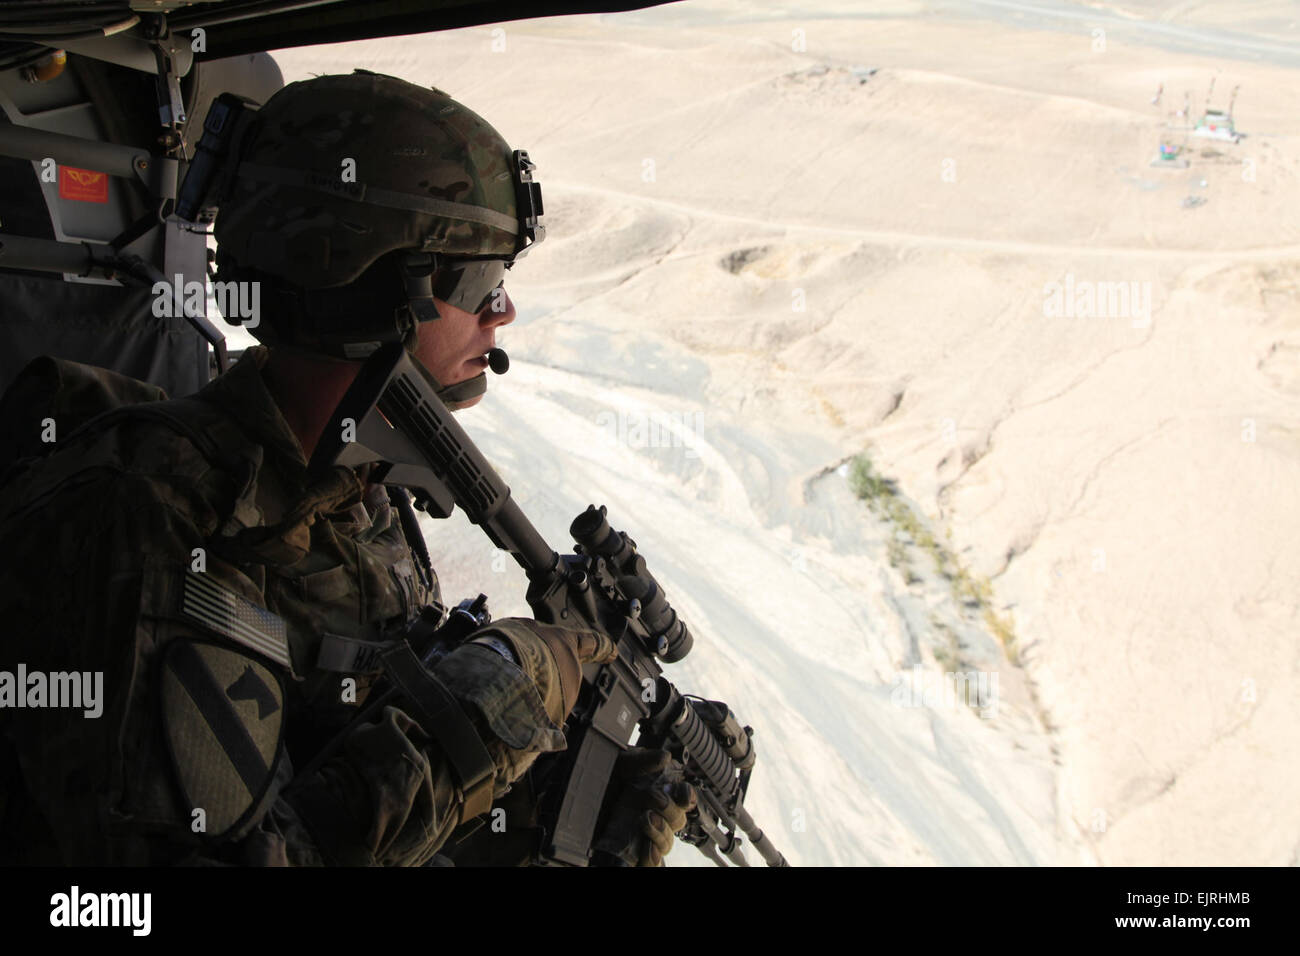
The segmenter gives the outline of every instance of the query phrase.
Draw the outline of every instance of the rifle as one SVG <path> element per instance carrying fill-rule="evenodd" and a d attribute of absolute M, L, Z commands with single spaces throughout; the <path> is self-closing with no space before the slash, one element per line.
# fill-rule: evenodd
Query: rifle
<path fill-rule="evenodd" d="M 751 727 L 743 727 L 725 703 L 684 696 L 664 675 L 660 663 L 678 662 L 691 650 L 693 639 L 627 534 L 610 528 L 604 507 L 590 506 L 570 525 L 574 554 L 555 553 L 511 497 L 510 490 L 436 395 L 438 386 L 398 343 L 373 351 L 337 408 L 314 454 L 312 468 L 380 462 L 370 480 L 408 488 L 421 509 L 443 519 L 458 505 L 498 548 L 511 554 L 528 575 L 527 601 L 538 622 L 604 631 L 616 644 L 619 656 L 609 663 L 584 665 L 582 692 L 566 725 L 567 751 L 541 756 L 545 781 L 538 807 L 543 835 L 534 863 L 582 866 L 620 861 L 592 848 L 615 761 L 639 727 L 635 746 L 667 750 L 700 797 L 680 838 L 696 847 L 718 865 L 747 865 L 738 833 L 743 832 L 769 866 L 789 866 L 743 806 L 755 760 Z M 489 619 L 483 594 L 453 611 L 450 622 L 435 630 L 426 625 L 418 652 L 426 666 Z"/>

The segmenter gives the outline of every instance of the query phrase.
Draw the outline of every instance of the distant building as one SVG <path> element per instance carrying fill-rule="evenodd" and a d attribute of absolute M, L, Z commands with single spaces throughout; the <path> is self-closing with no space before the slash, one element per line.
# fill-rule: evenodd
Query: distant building
<path fill-rule="evenodd" d="M 1206 98 L 1206 106 L 1203 116 L 1192 131 L 1195 136 L 1237 143 L 1242 135 L 1236 132 L 1233 120 L 1233 109 L 1239 86 L 1234 88 L 1226 111 L 1211 108 L 1209 104 L 1213 93 L 1214 81 L 1212 78 L 1209 93 Z"/>
<path fill-rule="evenodd" d="M 1200 137 L 1228 141 L 1235 143 L 1240 141 L 1241 136 L 1236 132 L 1231 114 L 1220 110 L 1208 109 L 1193 130 L 1193 135 Z"/>

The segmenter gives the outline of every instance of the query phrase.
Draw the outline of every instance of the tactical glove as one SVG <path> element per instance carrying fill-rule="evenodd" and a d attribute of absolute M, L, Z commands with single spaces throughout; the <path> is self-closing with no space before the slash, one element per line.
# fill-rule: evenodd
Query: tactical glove
<path fill-rule="evenodd" d="M 614 855 L 631 865 L 659 867 L 673 846 L 675 833 L 686 825 L 688 811 L 695 809 L 697 797 L 695 790 L 684 779 L 680 768 L 673 765 L 670 755 L 664 751 L 634 748 L 620 755 L 614 769 L 613 785 L 605 823 L 595 844 L 595 849 Z"/>
<path fill-rule="evenodd" d="M 513 617 L 492 623 L 441 661 L 434 670 L 447 687 L 468 709 L 483 732 L 482 738 L 496 766 L 495 793 L 499 796 L 530 767 L 539 753 L 562 750 L 567 746 L 561 727 L 576 702 L 581 683 L 583 663 L 609 661 L 617 654 L 614 643 L 605 635 L 592 631 L 562 628 Z M 494 647 L 499 641 L 507 645 L 515 660 L 511 662 Z"/>

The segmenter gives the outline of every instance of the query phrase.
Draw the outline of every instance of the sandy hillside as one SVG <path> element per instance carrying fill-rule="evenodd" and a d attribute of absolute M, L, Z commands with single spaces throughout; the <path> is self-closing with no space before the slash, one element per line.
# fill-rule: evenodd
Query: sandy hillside
<path fill-rule="evenodd" d="M 981 5 L 875 6 L 870 17 L 826 5 L 818 17 L 690 2 L 635 14 L 553 20 L 278 53 L 287 79 L 362 66 L 442 88 L 482 113 L 538 163 L 551 232 L 510 284 L 522 318 L 500 337 L 519 365 L 466 420 L 524 496 L 563 530 L 562 517 L 589 488 L 623 496 L 626 515 L 655 500 L 671 595 L 693 608 L 716 664 L 694 671 L 790 717 L 765 767 L 804 768 L 804 784 L 772 780 L 756 799 L 799 862 L 1275 864 L 1300 860 L 1297 603 L 1300 460 L 1300 83 L 1284 63 L 1213 55 L 1215 16 L 1173 16 L 1170 4 L 1132 4 L 1106 15 L 1181 25 L 1208 38 L 1200 52 L 1153 46 L 1159 37 L 1113 29 L 1099 50 L 1086 16 L 1023 26 L 981 19 Z M 839 466 L 865 449 L 973 574 L 992 579 L 991 609 L 1009 621 L 1023 671 L 969 619 L 968 658 L 1002 674 L 1009 707 L 997 727 L 967 714 L 888 715 L 890 689 L 913 664 L 943 670 L 913 606 L 950 613 L 932 577 L 909 583 L 888 562 L 882 528 L 844 489 Z M 646 463 L 633 440 L 601 444 L 601 409 L 691 411 L 698 454 Z M 1199 114 L 1212 76 L 1219 108 L 1236 87 L 1237 144 L 1190 138 L 1177 115 L 1186 91 Z M 713 570 L 701 544 L 680 551 L 672 530 L 691 527 L 706 506 L 715 524 L 695 528 L 753 573 L 700 598 Z M 445 580 L 472 594 L 489 557 L 467 538 L 442 540 Z M 787 615 L 803 628 L 787 648 L 736 635 L 745 594 L 762 628 Z M 823 785 L 822 832 L 788 824 L 814 777 Z M 546 464 L 567 441 L 581 481 L 562 469 L 548 477 L 573 493 L 548 500 Z M 1187 169 L 1149 166 L 1163 137 L 1191 160 Z M 523 418 L 538 443 L 530 458 L 507 440 Z M 1284 23 L 1287 10 L 1263 3 L 1259 23 Z M 1284 29 L 1270 42 L 1284 53 L 1296 34 Z"/>

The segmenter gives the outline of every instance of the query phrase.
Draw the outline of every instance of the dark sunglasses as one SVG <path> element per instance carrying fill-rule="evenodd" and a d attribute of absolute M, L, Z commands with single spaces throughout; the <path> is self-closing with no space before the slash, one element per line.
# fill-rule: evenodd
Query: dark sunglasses
<path fill-rule="evenodd" d="M 432 292 L 435 297 L 457 308 L 474 315 L 481 313 L 491 304 L 495 291 L 503 285 L 505 273 L 512 263 L 500 258 L 494 259 L 448 259 L 438 263 L 437 272 L 433 279 Z"/>

